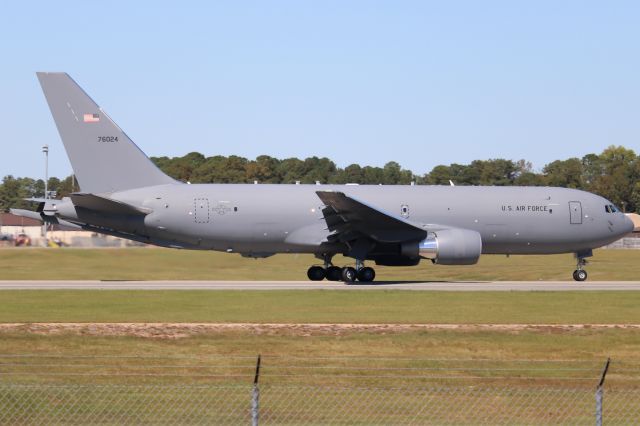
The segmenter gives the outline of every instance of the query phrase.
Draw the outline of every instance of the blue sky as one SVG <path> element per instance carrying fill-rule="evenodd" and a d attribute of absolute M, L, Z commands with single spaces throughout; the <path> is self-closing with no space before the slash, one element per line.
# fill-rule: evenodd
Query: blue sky
<path fill-rule="evenodd" d="M 2 132 L 0 174 L 37 177 L 43 174 L 42 144 L 51 145 L 50 174 L 64 177 L 72 172 L 35 76 L 35 71 L 68 71 L 149 156 L 180 156 L 192 151 L 224 155 L 292 157 L 327 156 L 342 166 L 355 162 L 365 165 L 382 165 L 391 159 L 420 174 L 436 165 L 490 158 L 528 159 L 539 169 L 552 160 L 602 151 L 608 145 L 621 144 L 640 152 L 640 2 L 631 1 L 327 1 L 182 2 L 142 1 L 76 2 L 52 1 L 4 2 L 0 8 L 0 128 Z"/>

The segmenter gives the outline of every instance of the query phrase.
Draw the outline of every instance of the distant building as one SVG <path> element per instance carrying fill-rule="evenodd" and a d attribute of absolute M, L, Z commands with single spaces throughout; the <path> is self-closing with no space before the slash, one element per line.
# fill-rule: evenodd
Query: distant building
<path fill-rule="evenodd" d="M 22 228 L 27 227 L 42 226 L 42 222 L 38 220 L 33 219 L 14 215 L 10 213 L 0 213 L 0 227 L 4 230 L 12 230 L 15 228 Z"/>
<path fill-rule="evenodd" d="M 26 236 L 32 246 L 46 246 L 43 234 L 43 222 L 38 220 L 18 216 L 8 213 L 0 213 L 0 246 L 12 246 L 16 245 L 16 241 L 23 241 Z M 49 243 L 54 242 L 60 243 L 64 245 L 76 247 L 113 247 L 140 246 L 141 244 L 118 238 L 79 230 L 62 227 L 58 225 L 51 225 L 48 229 L 47 235 L 49 239 Z"/>
<path fill-rule="evenodd" d="M 42 240 L 42 222 L 34 219 L 17 216 L 7 213 L 0 213 L 0 237 L 3 241 L 4 245 L 13 245 L 19 236 L 26 236 L 30 242 L 30 245 L 34 245 Z"/>

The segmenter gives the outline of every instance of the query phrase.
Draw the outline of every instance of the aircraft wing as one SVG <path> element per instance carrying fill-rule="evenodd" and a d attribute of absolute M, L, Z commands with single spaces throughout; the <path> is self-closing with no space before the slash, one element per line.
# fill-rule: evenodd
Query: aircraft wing
<path fill-rule="evenodd" d="M 74 206 L 109 214 L 130 215 L 139 215 L 144 216 L 152 212 L 150 209 L 142 208 L 138 207 L 116 200 L 88 193 L 72 193 L 70 196 Z"/>
<path fill-rule="evenodd" d="M 341 192 L 325 191 L 315 191 L 325 206 L 322 211 L 329 230 L 333 233 L 329 236 L 330 241 L 348 242 L 364 237 L 380 242 L 396 243 L 400 242 L 421 240 L 427 237 L 427 230 L 420 227 L 402 218 L 390 214 L 347 195 Z"/>

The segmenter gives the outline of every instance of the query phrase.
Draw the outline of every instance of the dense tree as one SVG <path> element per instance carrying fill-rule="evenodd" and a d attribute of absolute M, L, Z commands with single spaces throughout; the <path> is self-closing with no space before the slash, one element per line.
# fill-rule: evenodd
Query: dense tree
<path fill-rule="evenodd" d="M 41 180 L 37 181 L 30 178 L 16 178 L 10 175 L 4 177 L 1 185 L 0 186 L 0 205 L 3 211 L 11 207 L 16 208 L 29 208 L 29 203 L 23 199 L 27 198 L 44 196 L 44 182 Z"/>
<path fill-rule="evenodd" d="M 340 176 L 336 183 L 346 184 L 347 183 L 351 183 L 364 184 L 364 175 L 363 170 L 361 166 L 357 164 L 352 164 L 337 172 Z"/>
<path fill-rule="evenodd" d="M 543 168 L 543 172 L 547 186 L 555 186 L 571 188 L 583 188 L 583 164 L 579 158 L 571 158 L 566 160 L 557 160 L 548 164 Z"/>
<path fill-rule="evenodd" d="M 301 179 L 305 172 L 305 165 L 304 161 L 297 158 L 290 158 L 282 160 L 278 165 L 277 174 L 279 177 L 279 183 L 283 183 L 292 184 Z"/>
<path fill-rule="evenodd" d="M 637 181 L 634 185 L 632 191 L 629 204 L 629 211 L 633 211 L 638 212 L 640 209 L 640 181 Z"/>
<path fill-rule="evenodd" d="M 73 192 L 79 191 L 79 188 L 77 187 L 77 183 L 72 175 L 64 179 L 65 180 L 60 181 L 57 187 L 54 188 L 57 193 L 57 198 L 61 198 L 66 197 Z"/>
<path fill-rule="evenodd" d="M 316 182 L 342 184 L 348 183 L 393 185 L 414 182 L 419 184 L 448 185 L 452 181 L 456 185 L 488 185 L 557 186 L 582 189 L 597 193 L 612 201 L 626 211 L 637 211 L 640 207 L 640 157 L 632 150 L 619 146 L 610 146 L 600 154 L 587 154 L 582 159 L 574 158 L 553 161 L 544 166 L 541 173 L 536 173 L 529 162 L 522 160 L 515 161 L 503 159 L 475 160 L 468 164 L 437 165 L 429 173 L 419 177 L 404 169 L 396 162 L 390 161 L 382 167 L 364 166 L 353 164 L 341 168 L 328 158 L 311 157 L 303 160 L 296 158 L 279 159 L 263 154 L 252 161 L 238 156 L 218 156 L 206 157 L 196 152 L 189 153 L 182 157 L 160 157 L 152 159 L 158 167 L 177 180 L 194 183 L 292 183 L 298 182 L 311 184 Z M 6 175 L 0 184 L 0 208 L 17 207 L 25 208 L 29 205 L 23 198 L 44 196 L 44 181 Z M 77 184 L 73 187 L 73 176 L 61 180 L 55 177 L 49 178 L 48 190 L 57 192 L 57 197 L 61 198 L 79 189 Z"/>
<path fill-rule="evenodd" d="M 193 174 L 194 170 L 207 160 L 202 154 L 196 152 L 192 152 L 182 157 L 171 158 L 165 157 L 155 158 L 153 159 L 158 166 L 169 175 L 174 178 L 181 181 L 186 182 L 190 180 Z"/>
<path fill-rule="evenodd" d="M 587 188 L 589 190 L 607 198 L 620 207 L 625 211 L 632 211 L 636 209 L 637 205 L 632 196 L 636 184 L 640 178 L 640 161 L 633 150 L 627 149 L 621 146 L 610 146 L 599 155 L 600 170 L 600 174 L 593 176 L 593 180 Z"/>
<path fill-rule="evenodd" d="M 519 173 L 517 177 L 514 179 L 513 184 L 517 186 L 547 186 L 546 178 L 542 175 L 528 171 L 524 171 L 526 172 Z"/>
<path fill-rule="evenodd" d="M 246 180 L 251 181 L 256 181 L 264 183 L 279 183 L 281 179 L 278 175 L 278 168 L 279 160 L 266 155 L 261 155 L 254 161 L 247 162 L 245 166 Z"/>
<path fill-rule="evenodd" d="M 442 165 L 436 166 L 429 174 L 425 176 L 425 182 L 431 184 L 449 184 L 450 179 L 456 185 L 495 185 L 500 186 L 509 185 L 513 185 L 515 180 L 524 172 L 530 169 L 531 165 L 522 159 L 517 163 L 511 160 L 499 159 L 491 159 L 489 160 L 475 160 L 468 165 L 452 164 L 448 166 Z"/>

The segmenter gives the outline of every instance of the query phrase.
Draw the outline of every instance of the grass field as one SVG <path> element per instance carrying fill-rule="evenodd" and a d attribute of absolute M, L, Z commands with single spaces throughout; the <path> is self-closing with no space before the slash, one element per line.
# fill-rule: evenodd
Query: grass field
<path fill-rule="evenodd" d="M 575 385 L 595 385 L 604 362 L 609 355 L 614 361 L 609 379 L 623 382 L 632 379 L 637 383 L 639 365 L 640 334 L 630 330 L 579 330 L 562 332 L 528 331 L 513 333 L 498 333 L 490 331 L 458 331 L 433 330 L 399 333 L 348 333 L 338 337 L 330 335 L 303 335 L 285 332 L 259 335 L 239 332 L 226 332 L 173 339 L 63 335 L 3 334 L 0 358 L 0 381 L 15 380 L 50 382 L 138 383 L 142 381 L 158 383 L 222 380 L 229 382 L 251 382 L 257 354 L 263 354 L 263 381 L 273 384 L 293 383 L 348 384 L 415 384 L 416 378 L 422 383 L 445 381 L 458 385 L 459 379 L 472 377 L 476 383 L 495 384 L 494 379 L 503 378 L 499 384 L 524 378 Z M 29 357 L 7 357 L 7 354 L 29 354 Z M 403 367 L 411 367 L 418 371 L 404 371 Z M 401 377 L 384 378 L 391 374 Z"/>
<path fill-rule="evenodd" d="M 515 324 L 640 324 L 640 292 L 422 292 L 402 291 L 348 292 L 336 290 L 290 291 L 201 291 L 39 290 L 0 291 L 0 322 L 234 322 L 257 323 L 427 323 L 464 324 L 502 323 Z"/>
<path fill-rule="evenodd" d="M 471 377 L 472 384 L 511 383 L 569 385 L 593 384 L 606 357 L 611 356 L 616 361 L 613 378 L 635 386 L 640 375 L 640 333 L 634 329 L 546 328 L 501 331 L 481 330 L 470 326 L 455 330 L 379 330 L 375 332 L 345 331 L 318 332 L 292 328 L 240 331 L 205 332 L 181 338 L 122 336 L 103 336 L 98 332 L 39 335 L 35 332 L 0 332 L 0 381 L 122 383 L 184 383 L 217 381 L 220 373 L 223 381 L 250 381 L 255 357 L 259 353 L 266 355 L 264 369 L 267 384 L 294 382 L 349 385 L 416 385 L 415 377 L 397 377 L 398 371 L 382 371 L 383 375 L 393 374 L 393 379 L 367 377 L 379 368 L 422 369 L 418 383 L 440 383 L 445 375 L 457 385 L 460 377 Z M 373 292 L 303 291 L 35 291 L 2 291 L 0 322 L 155 322 L 178 323 L 202 322 L 311 323 L 417 323 L 497 324 L 532 323 L 537 324 L 640 323 L 638 292 L 556 292 L 506 293 L 377 291 Z M 13 356 L 28 353 L 26 358 Z M 523 364 L 521 360 L 538 360 Z"/>
<path fill-rule="evenodd" d="M 296 328 L 202 332 L 186 337 L 142 337 L 135 333 L 125 336 L 107 336 L 95 331 L 95 324 L 76 332 L 39 331 L 36 326 L 0 331 L 0 391 L 15 403 L 4 410 L 27 423 L 40 401 L 44 415 L 65 420 L 70 413 L 63 404 L 50 404 L 52 398 L 63 401 L 59 385 L 82 385 L 68 396 L 78 413 L 161 412 L 161 407 L 191 407 L 183 402 L 219 385 L 236 386 L 244 399 L 239 413 L 245 413 L 257 355 L 262 353 L 261 383 L 267 395 L 279 386 L 283 389 L 284 414 L 291 417 L 291 404 L 328 416 L 345 400 L 331 389 L 365 389 L 435 387 L 445 389 L 437 403 L 444 413 L 477 404 L 469 389 L 482 390 L 491 409 L 506 412 L 518 404 L 527 404 L 538 421 L 544 424 L 551 409 L 544 390 L 573 389 L 558 406 L 569 407 L 585 394 L 584 422 L 591 419 L 593 392 L 606 357 L 613 359 L 606 390 L 621 391 L 633 406 L 640 377 L 640 335 L 637 329 L 551 327 L 497 330 L 480 329 L 473 324 L 640 324 L 640 292 L 481 292 L 339 291 L 322 289 L 309 291 L 163 291 L 29 290 L 0 292 L 0 323 L 138 323 L 149 322 L 172 323 L 246 323 L 461 324 L 460 329 L 378 329 L 374 331 L 312 331 Z M 205 280 L 301 280 L 313 258 L 309 256 L 280 256 L 258 261 L 220 253 L 175 251 L 160 249 L 83 250 L 71 249 L 0 249 L 0 279 Z M 467 267 L 440 267 L 425 263 L 415 268 L 377 268 L 379 279 L 430 281 L 465 280 L 567 280 L 575 262 L 568 256 L 483 257 L 478 265 Z M 635 280 L 640 274 L 639 252 L 600 250 L 589 267 L 590 280 Z M 224 413 L 230 409 L 226 402 L 232 387 L 208 397 L 207 408 Z M 401 396 L 407 406 L 423 406 L 424 396 L 409 392 Z M 145 396 L 138 386 L 161 386 L 167 394 L 156 391 Z M 366 399 L 349 401 L 355 413 L 366 408 Z M 296 386 L 314 389 L 314 394 L 301 394 Z M 457 399 L 450 396 L 451 389 L 463 389 Z M 387 412 L 397 408 L 397 400 L 390 400 Z M 23 384 L 40 386 L 32 390 L 18 387 Z M 504 389 L 493 395 L 491 387 Z M 476 418 L 473 410 L 466 423 Z"/>
<path fill-rule="evenodd" d="M 123 249 L 46 249 L 29 248 L 25 249 L 0 249 L 0 279 L 9 280 L 48 279 L 77 280 L 306 280 L 306 269 L 318 260 L 309 255 L 277 255 L 270 258 L 257 260 L 243 258 L 236 254 L 145 248 Z M 468 280 L 571 280 L 571 274 L 575 267 L 575 261 L 571 255 L 525 256 L 488 256 L 481 256 L 479 264 L 471 266 L 448 266 L 434 265 L 426 261 L 415 267 L 376 267 L 377 280 L 406 280 L 429 281 Z M 598 250 L 588 266 L 589 280 L 637 280 L 640 276 L 640 250 Z M 337 257 L 333 260 L 339 265 L 351 264 L 352 260 Z"/>
<path fill-rule="evenodd" d="M 0 394 L 13 403 L 4 407 L 3 416 L 28 422 L 36 413 L 49 421 L 60 418 L 60 423 L 91 423 L 91 412 L 103 417 L 116 416 L 115 424 L 152 413 L 152 423 L 168 422 L 167 417 L 153 415 L 166 412 L 177 417 L 169 422 L 182 423 L 180 415 L 202 417 L 209 409 L 223 416 L 237 412 L 240 419 L 233 423 L 247 424 L 256 354 L 263 354 L 261 373 L 261 404 L 265 418 L 274 413 L 288 420 L 266 424 L 327 424 L 334 415 L 344 424 L 406 423 L 427 404 L 439 412 L 422 414 L 420 424 L 450 424 L 453 418 L 457 424 L 491 424 L 502 415 L 525 424 L 570 424 L 584 424 L 593 422 L 594 392 L 605 358 L 610 355 L 614 360 L 607 380 L 605 404 L 610 420 L 614 390 L 622 398 L 626 422 L 637 412 L 638 354 L 640 347 L 640 334 L 629 330 L 501 333 L 439 330 L 390 334 L 352 333 L 338 337 L 325 335 L 220 333 L 173 340 L 125 337 L 101 337 L 68 335 L 50 336 L 3 334 L 0 358 Z M 525 404 L 525 417 L 512 417 Z M 397 411 L 396 420 L 384 416 Z M 456 410 L 465 410 L 463 415 L 451 414 Z M 382 410 L 372 418 L 371 410 Z M 25 356 L 11 356 L 7 354 L 29 354 Z"/>

